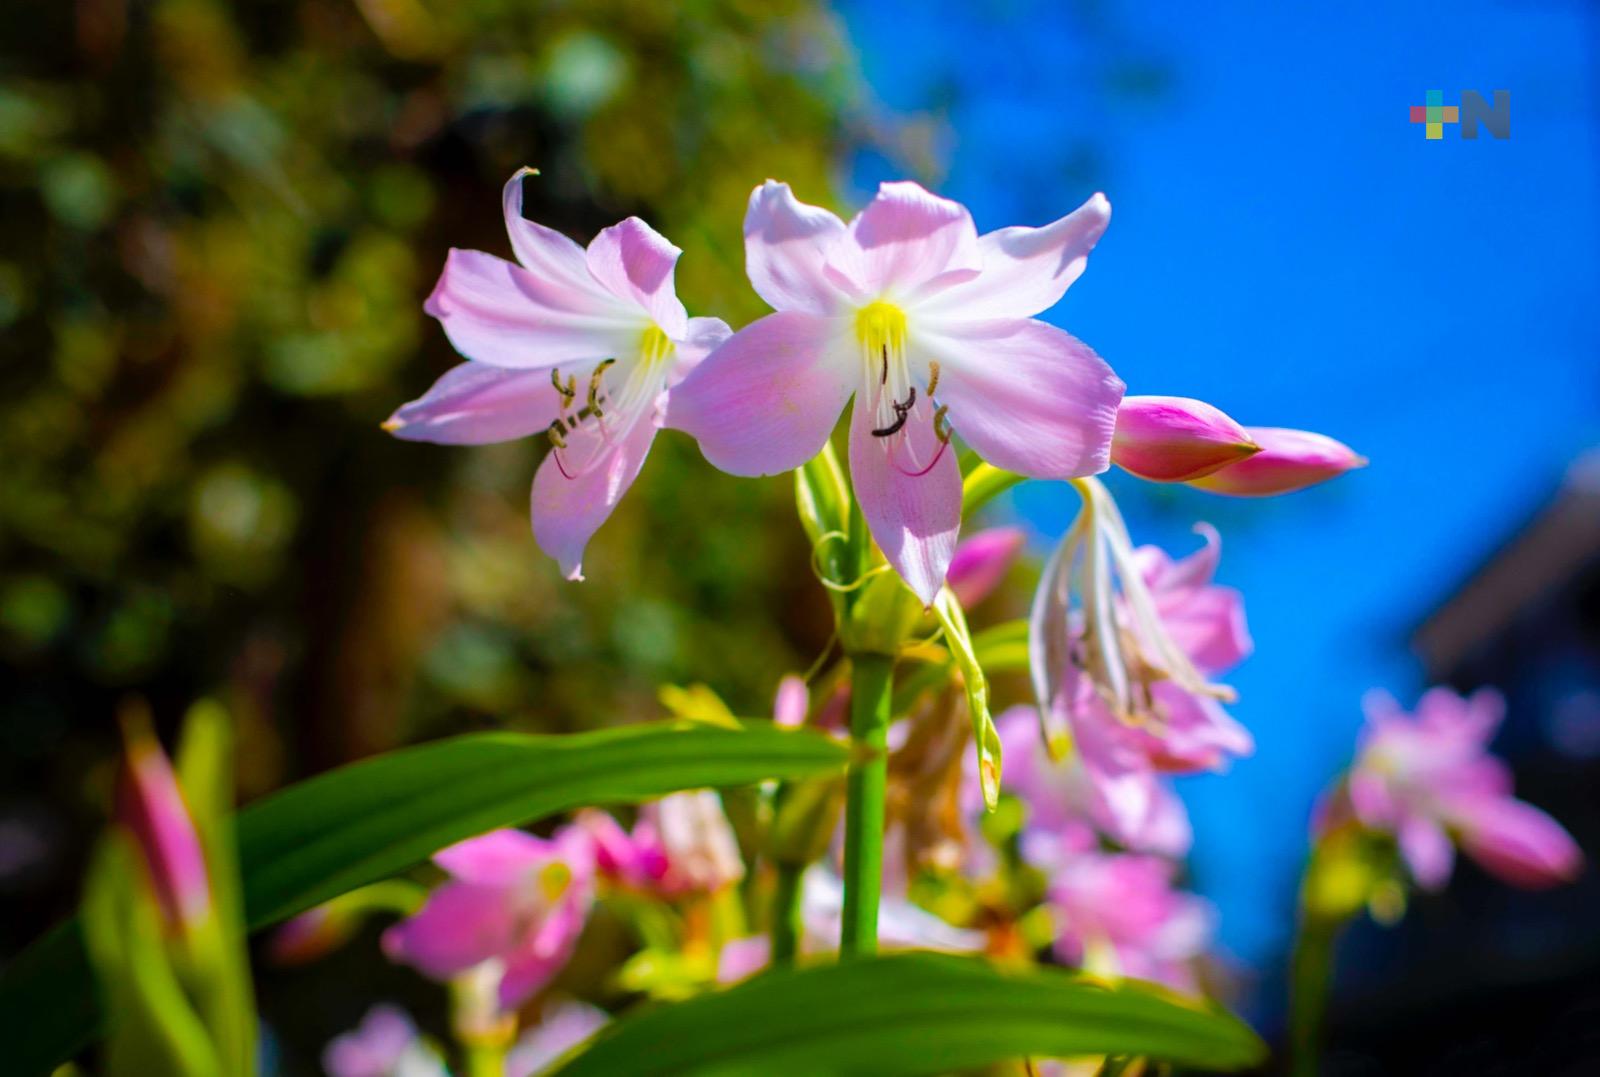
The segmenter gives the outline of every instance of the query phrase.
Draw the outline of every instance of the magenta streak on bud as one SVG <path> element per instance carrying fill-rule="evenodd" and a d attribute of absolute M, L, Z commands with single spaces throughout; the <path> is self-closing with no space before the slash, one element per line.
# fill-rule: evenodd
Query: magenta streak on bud
<path fill-rule="evenodd" d="M 149 871 L 164 920 L 173 931 L 190 929 L 210 914 L 211 898 L 205 862 L 199 838 L 175 775 L 142 710 L 129 707 L 121 715 L 126 750 L 124 771 L 118 794 L 117 818 L 134 835 Z"/>
<path fill-rule="evenodd" d="M 981 531 L 962 541 L 957 547 L 948 570 L 946 581 L 964 609 L 973 607 L 991 594 L 1001 581 L 1025 543 L 1025 533 L 1019 528 L 1003 527 Z"/>
<path fill-rule="evenodd" d="M 1212 493 L 1243 497 L 1264 497 L 1293 492 L 1336 477 L 1350 470 L 1366 466 L 1367 460 L 1339 441 L 1323 435 L 1305 431 L 1275 428 L 1248 427 L 1247 432 L 1262 449 L 1260 453 L 1189 483 L 1195 487 Z"/>
<path fill-rule="evenodd" d="M 1220 410 L 1197 399 L 1163 396 L 1127 396 L 1119 407 L 1112 449 L 1113 462 L 1135 476 L 1154 482 L 1182 482 L 1199 478 L 1250 457 L 1260 451 L 1244 428 Z"/>

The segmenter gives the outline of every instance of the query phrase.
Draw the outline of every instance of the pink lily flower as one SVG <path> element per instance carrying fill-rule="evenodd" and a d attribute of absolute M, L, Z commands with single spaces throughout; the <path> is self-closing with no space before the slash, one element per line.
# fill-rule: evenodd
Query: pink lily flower
<path fill-rule="evenodd" d="M 1163 396 L 1125 396 L 1119 409 L 1112 451 L 1112 462 L 1135 476 L 1154 482 L 1182 482 L 1200 478 L 1261 451 L 1242 426 L 1215 407 L 1195 399 Z"/>
<path fill-rule="evenodd" d="M 1033 607 L 1030 632 L 1031 665 L 1047 751 L 1058 757 L 1072 743 L 1096 801 L 1092 814 L 1112 837 L 1129 847 L 1148 847 L 1154 834 L 1172 835 L 1170 796 L 1159 774 L 1222 768 L 1230 758 L 1253 751 L 1253 739 L 1220 705 L 1234 694 L 1208 679 L 1235 666 L 1252 649 L 1238 592 L 1212 583 L 1221 545 L 1211 527 L 1198 528 L 1207 543 L 1200 551 L 1176 562 L 1154 546 L 1133 550 L 1120 515 L 1105 489 L 1092 480 L 1081 485 L 1086 507 L 1045 569 Z"/>
<path fill-rule="evenodd" d="M 516 263 L 477 251 L 453 249 L 424 310 L 438 320 L 455 348 L 470 361 L 447 371 L 424 396 L 401 407 L 384 426 L 399 438 L 448 444 L 482 445 L 546 432 L 553 446 L 536 474 L 532 495 L 532 527 L 539 547 L 557 560 L 569 579 L 582 579 L 582 551 L 636 478 L 653 443 L 668 394 L 710 350 L 730 335 L 719 318 L 690 318 L 675 293 L 674 272 L 681 251 L 636 217 L 603 230 L 586 249 L 557 232 L 522 218 L 523 169 L 504 188 L 503 211 Z"/>
<path fill-rule="evenodd" d="M 821 451 L 849 399 L 855 397 L 848 456 L 855 492 L 875 541 L 914 593 L 931 606 L 953 556 L 961 516 L 961 475 L 949 443 L 952 430 L 995 466 L 1038 478 L 1067 478 L 1105 471 L 1123 384 L 1086 344 L 1032 317 L 1054 305 L 1078 276 L 1109 220 L 1110 204 L 1098 194 L 1074 212 L 1042 228 L 1009 228 L 978 236 L 967 209 L 909 182 L 887 183 L 848 225 L 826 210 L 797 201 L 786 184 L 769 181 L 752 193 L 744 226 L 748 275 L 755 289 L 776 311 L 736 333 L 683 382 L 669 404 L 668 425 L 691 433 L 713 465 L 736 475 L 767 475 L 794 469 Z"/>
<path fill-rule="evenodd" d="M 456 844 L 436 854 L 433 860 L 452 877 L 433 892 L 417 914 L 395 925 L 384 935 L 384 949 L 393 960 L 408 963 L 433 979 L 449 980 L 493 962 L 499 974 L 498 999 L 502 1011 L 512 1011 L 551 980 L 567 962 L 585 925 L 594 897 L 594 851 L 587 834 L 575 827 L 566 827 L 548 841 L 517 830 L 500 830 Z"/>
<path fill-rule="evenodd" d="M 1002 786 L 1021 799 L 1029 811 L 1020 840 L 1023 859 L 1049 873 L 1076 855 L 1099 848 L 1097 829 L 1135 851 L 1180 858 L 1192 847 L 1192 831 L 1184 804 L 1165 781 L 1151 778 L 1148 809 L 1123 818 L 1112 812 L 1107 801 L 1099 796 L 1082 762 L 1075 754 L 1053 761 L 1039 736 L 1038 716 L 1034 708 L 1022 705 L 1010 708 L 995 719 L 1006 762 Z M 968 815 L 974 817 L 983 809 L 975 768 L 962 794 Z"/>
<path fill-rule="evenodd" d="M 1423 889 L 1441 888 L 1451 875 L 1456 844 L 1488 871 L 1515 885 L 1537 889 L 1573 879 L 1582 867 L 1582 853 L 1564 829 L 1546 813 L 1511 796 L 1511 771 L 1487 750 L 1504 715 L 1504 698 L 1489 689 L 1464 698 L 1442 687 L 1425 692 L 1414 716 L 1406 714 L 1389 694 L 1374 691 L 1364 700 L 1367 722 L 1347 785 L 1348 807 L 1365 827 L 1394 835 L 1413 878 Z"/>
<path fill-rule="evenodd" d="M 125 746 L 124 769 L 117 796 L 117 818 L 133 835 L 147 867 L 164 924 L 176 935 L 190 931 L 211 916 L 212 900 L 208 871 L 199 837 L 174 771 L 141 710 L 127 709 L 121 714 Z"/>
<path fill-rule="evenodd" d="M 1212 493 L 1242 497 L 1264 497 L 1294 492 L 1339 476 L 1348 471 L 1366 466 L 1369 461 L 1336 439 L 1312 432 L 1278 428 L 1246 427 L 1246 431 L 1251 441 L 1260 447 L 1260 452 L 1189 481 L 1189 485 Z"/>
<path fill-rule="evenodd" d="M 399 1008 L 385 1003 L 369 1008 L 357 1029 L 340 1035 L 329 1043 L 322 1056 L 323 1070 L 332 1077 L 448 1077 L 448 1071 L 438 1053 L 424 1041 L 410 1018 Z"/>
<path fill-rule="evenodd" d="M 963 608 L 970 609 L 991 594 L 998 586 L 1025 544 L 1026 535 L 1020 528 L 1000 527 L 981 531 L 962 540 L 958 545 L 948 569 L 946 581 Z"/>
<path fill-rule="evenodd" d="M 1054 874 L 1049 893 L 1049 902 L 1058 919 L 1059 932 L 1053 948 L 1063 962 L 1101 975 L 1149 980 L 1189 993 L 1197 990 L 1193 962 L 1204 954 L 1214 929 L 1215 913 L 1208 901 L 1173 887 L 1174 866 L 1162 858 L 1132 854 L 1089 853 L 1073 857 Z"/>

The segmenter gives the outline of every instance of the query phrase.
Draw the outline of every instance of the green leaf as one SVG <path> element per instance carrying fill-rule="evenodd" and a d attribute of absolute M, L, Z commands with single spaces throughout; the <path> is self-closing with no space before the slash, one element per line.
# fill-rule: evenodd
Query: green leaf
<path fill-rule="evenodd" d="M 1024 481 L 1025 477 L 992 466 L 986 463 L 979 463 L 963 479 L 963 519 L 969 518 L 992 499 Z"/>
<path fill-rule="evenodd" d="M 278 792 L 242 810 L 236 820 L 247 922 L 252 929 L 267 926 L 344 892 L 402 871 L 452 843 L 498 827 L 517 825 L 585 805 L 640 802 L 685 789 L 741 785 L 770 778 L 795 778 L 843 772 L 848 752 L 842 744 L 809 730 L 788 731 L 755 722 L 741 731 L 666 722 L 564 736 L 473 734 L 406 749 L 343 767 Z M 100 1028 L 79 928 L 70 922 L 50 932 L 0 972 L 0 1042 L 5 1044 L 7 1065 L 18 1074 L 47 1073 L 91 1041 Z"/>
<path fill-rule="evenodd" d="M 1141 985 L 1102 987 L 1060 970 L 1003 971 L 980 959 L 928 954 L 901 954 L 763 975 L 728 990 L 620 1021 L 556 1073 L 568 1077 L 625 1073 L 633 1075 L 937 1074 L 975 1068 L 1009 1059 L 1134 1054 L 1212 1070 L 1241 1069 L 1261 1062 L 1266 1046 L 1238 1019 Z"/>

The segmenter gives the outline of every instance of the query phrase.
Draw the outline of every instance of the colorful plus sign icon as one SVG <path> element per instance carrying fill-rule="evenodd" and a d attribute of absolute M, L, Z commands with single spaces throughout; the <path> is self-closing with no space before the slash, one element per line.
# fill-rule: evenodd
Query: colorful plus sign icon
<path fill-rule="evenodd" d="M 1431 140 L 1440 140 L 1443 136 L 1443 123 L 1459 123 L 1458 106 L 1443 106 L 1443 92 L 1439 90 L 1427 90 L 1426 95 L 1426 106 L 1410 106 L 1410 123 L 1425 123 L 1426 139 Z"/>

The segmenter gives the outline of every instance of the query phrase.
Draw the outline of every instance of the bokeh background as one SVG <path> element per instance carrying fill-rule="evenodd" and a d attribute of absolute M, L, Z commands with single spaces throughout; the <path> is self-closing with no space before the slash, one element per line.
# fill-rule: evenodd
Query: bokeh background
<path fill-rule="evenodd" d="M 115 706 L 138 695 L 169 723 L 197 696 L 220 697 L 240 721 L 244 795 L 401 743 L 471 728 L 570 730 L 658 715 L 657 685 L 709 683 L 740 713 L 763 713 L 778 675 L 810 664 L 829 627 L 783 481 L 721 477 L 684 438 L 664 437 L 640 484 L 590 548 L 588 583 L 569 585 L 532 547 L 525 502 L 539 446 L 444 449 L 394 442 L 377 425 L 455 360 L 420 306 L 450 245 L 505 252 L 497 190 L 516 166 L 534 165 L 529 214 L 583 239 L 625 214 L 642 214 L 687 251 L 678 278 L 688 307 L 744 323 L 763 310 L 743 280 L 739 225 L 747 191 L 769 175 L 789 180 L 803 198 L 849 209 L 881 179 L 912 176 L 970 204 L 981 229 L 1051 220 L 1100 188 L 1116 216 L 1087 273 L 1050 317 L 1090 342 L 1137 391 L 1201 396 L 1249 423 L 1326 430 L 1373 458 L 1370 470 L 1274 503 L 1233 502 L 1112 479 L 1139 536 L 1182 550 L 1199 519 L 1224 532 L 1223 580 L 1245 590 L 1258 654 L 1233 678 L 1260 749 L 1227 775 L 1183 782 L 1198 833 L 1192 883 L 1217 902 L 1245 1008 L 1271 1033 L 1281 1017 L 1283 960 L 1312 799 L 1349 756 L 1363 691 L 1380 684 L 1409 701 L 1428 682 L 1500 686 L 1513 706 L 1499 747 L 1515 761 L 1522 795 L 1554 811 L 1600 856 L 1600 464 L 1584 453 L 1600 443 L 1600 155 L 1596 135 L 1600 11 L 1584 2 L 1307 5 L 755 0 L 519 3 L 508 0 L 17 0 L 0 9 L 0 956 L 12 953 L 69 907 L 110 786 Z M 1512 895 L 1464 865 L 1447 893 L 1418 901 L 1402 929 L 1360 928 L 1345 939 L 1333 1029 L 1341 1072 L 1482 1072 L 1542 1057 L 1548 1071 L 1600 1052 L 1600 941 L 1596 872 L 1555 894 Z M 1428 90 L 1511 90 L 1512 138 L 1427 142 L 1407 116 Z M 1024 521 L 1044 550 L 1073 511 L 1065 490 L 1031 484 L 995 511 Z M 1029 572 L 1018 571 L 1000 613 L 1025 605 Z"/>

